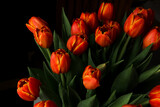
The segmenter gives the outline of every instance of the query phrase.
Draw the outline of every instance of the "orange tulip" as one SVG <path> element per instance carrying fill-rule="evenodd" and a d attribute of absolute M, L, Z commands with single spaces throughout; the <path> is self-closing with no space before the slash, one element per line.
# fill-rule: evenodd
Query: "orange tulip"
<path fill-rule="evenodd" d="M 158 85 L 152 89 L 149 94 L 149 98 L 150 98 L 149 102 L 151 106 L 152 107 L 160 107 L 160 85 Z"/>
<path fill-rule="evenodd" d="M 88 35 L 88 28 L 84 20 L 80 19 L 78 19 L 78 18 L 74 20 L 73 23 L 71 27 L 71 35 L 72 35 L 83 34 L 81 33 Z"/>
<path fill-rule="evenodd" d="M 58 107 L 53 101 L 49 100 L 45 101 L 41 101 L 35 104 L 34 107 Z"/>
<path fill-rule="evenodd" d="M 72 54 L 79 55 L 80 55 L 85 52 L 88 46 L 87 37 L 85 34 L 81 35 L 83 34 L 79 35 L 74 35 L 69 38 L 67 42 L 67 48 L 72 52 L 74 53 Z"/>
<path fill-rule="evenodd" d="M 141 14 L 144 16 L 145 20 L 146 24 L 145 22 L 146 26 L 145 27 L 147 28 L 151 26 L 153 22 L 154 18 L 154 14 L 153 10 L 149 8 L 150 9 L 145 9 L 142 7 L 138 7 L 133 11 L 134 15 Z M 145 30 L 146 30 L 146 29 L 145 28 Z"/>
<path fill-rule="evenodd" d="M 112 20 L 114 15 L 114 8 L 112 3 L 105 3 L 103 2 L 100 6 L 98 12 L 98 18 L 99 20 L 104 22 L 108 20 Z"/>
<path fill-rule="evenodd" d="M 142 105 L 135 105 L 131 104 L 127 104 L 122 106 L 123 107 L 142 107 Z"/>
<path fill-rule="evenodd" d="M 96 27 L 97 29 L 98 24 L 98 20 L 97 16 L 95 12 L 93 13 L 87 13 L 89 12 L 83 13 L 82 11 L 80 18 L 81 19 L 85 21 L 89 29 L 89 31 L 90 33 L 95 32 Z"/>
<path fill-rule="evenodd" d="M 52 33 L 49 27 L 48 26 L 47 22 L 46 22 L 42 19 L 39 17 L 34 17 L 34 16 L 29 19 L 29 24 L 26 24 L 26 26 L 33 34 L 36 41 L 41 47 L 45 48 L 49 48 L 51 46 L 53 39 Z"/>
<path fill-rule="evenodd" d="M 134 13 L 131 13 L 125 22 L 124 26 L 124 30 L 127 34 L 133 38 L 134 38 L 142 34 L 144 30 L 145 26 L 145 19 L 143 15 L 141 14 L 134 15 Z"/>
<path fill-rule="evenodd" d="M 100 45 L 101 47 L 105 47 L 111 45 L 119 34 L 120 32 L 120 25 L 116 22 L 112 21 L 108 21 L 104 23 L 107 23 L 102 26 L 97 27 L 96 31 L 95 32 L 95 39 L 96 43 Z"/>
<path fill-rule="evenodd" d="M 143 48 L 145 48 L 149 46 L 149 45 L 153 43 L 152 50 L 158 50 L 158 49 L 160 46 L 160 27 L 156 26 L 156 27 L 149 31 L 146 35 L 143 40 Z"/>
<path fill-rule="evenodd" d="M 24 78 L 18 81 L 17 88 L 17 92 L 20 97 L 24 100 L 29 101 L 34 101 L 38 96 L 39 98 L 40 85 L 40 81 L 32 77 L 28 78 Z"/>
<path fill-rule="evenodd" d="M 68 72 L 69 68 L 70 68 L 70 64 L 71 60 L 69 54 L 63 49 L 59 49 L 57 50 L 51 54 L 50 65 L 53 72 L 57 74 L 61 73 L 65 73 Z"/>
<path fill-rule="evenodd" d="M 82 80 L 83 78 L 83 84 L 86 89 L 91 89 L 89 90 L 94 89 L 95 89 L 100 86 L 99 82 L 101 75 L 101 71 L 99 69 L 95 68 L 94 68 L 90 65 L 88 65 L 85 69 L 83 73 Z"/>

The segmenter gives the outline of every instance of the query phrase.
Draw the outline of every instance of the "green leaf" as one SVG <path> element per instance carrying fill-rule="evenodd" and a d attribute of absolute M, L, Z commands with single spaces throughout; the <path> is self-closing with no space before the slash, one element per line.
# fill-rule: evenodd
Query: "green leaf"
<path fill-rule="evenodd" d="M 70 102 L 70 105 L 72 105 L 72 107 L 76 107 L 77 105 L 81 100 L 80 96 L 78 94 L 74 89 L 69 86 L 68 85 L 68 90 Z"/>
<path fill-rule="evenodd" d="M 98 100 L 97 102 L 96 95 L 93 95 L 93 96 L 84 100 L 80 101 L 77 107 L 99 107 Z"/>
<path fill-rule="evenodd" d="M 150 45 L 146 48 L 139 54 L 133 59 L 128 63 L 126 67 L 130 66 L 132 64 L 135 66 L 139 65 L 140 62 L 144 60 L 150 51 L 151 48 L 153 44 Z"/>
<path fill-rule="evenodd" d="M 62 85 L 63 84 L 59 83 L 59 93 L 62 103 L 62 107 L 68 107 L 69 106 L 69 102 L 68 99 L 69 101 L 67 93 L 65 89 Z"/>
<path fill-rule="evenodd" d="M 116 99 L 116 90 L 114 90 L 108 99 L 103 105 L 102 107 L 107 107 L 112 101 Z"/>
<path fill-rule="evenodd" d="M 118 93 L 124 93 L 129 90 L 131 90 L 134 86 L 135 88 L 136 83 L 137 85 L 137 81 L 138 79 L 137 74 L 133 69 L 133 65 L 132 65 L 123 71 L 119 73 L 119 74 L 115 79 L 112 85 L 111 91 L 113 92 L 115 89 L 117 92 Z"/>
<path fill-rule="evenodd" d="M 54 49 L 55 50 L 59 49 L 59 35 L 57 34 L 55 30 L 54 29 L 53 37 Z"/>
<path fill-rule="evenodd" d="M 86 94 L 86 98 L 88 98 L 92 96 L 96 93 L 96 90 L 87 90 Z"/>
<path fill-rule="evenodd" d="M 69 21 L 66 15 L 63 7 L 62 8 L 62 27 L 64 24 L 65 33 L 68 38 L 71 36 L 71 26 Z"/>
<path fill-rule="evenodd" d="M 46 62 L 43 62 L 44 76 L 46 81 L 44 82 L 46 82 L 48 87 L 56 92 L 58 92 L 58 87 L 57 89 L 58 85 L 58 84 L 60 81 L 59 75 L 55 74 L 51 71 L 50 71 L 45 63 Z"/>
<path fill-rule="evenodd" d="M 141 94 L 139 95 L 135 98 L 135 99 L 130 102 L 130 104 L 134 104 L 137 105 L 141 103 L 138 103 L 138 102 L 143 99 L 146 95 L 147 94 Z"/>
<path fill-rule="evenodd" d="M 92 59 L 91 50 L 89 47 L 88 56 L 88 65 L 90 65 L 95 68 L 96 67 Z"/>
<path fill-rule="evenodd" d="M 37 42 L 35 41 L 37 45 L 40 50 L 45 58 L 48 65 L 50 65 L 50 61 L 51 53 L 49 49 L 50 48 L 43 48 L 37 44 Z"/>
<path fill-rule="evenodd" d="M 157 66 L 150 69 L 142 73 L 139 77 L 139 83 L 143 82 L 144 81 L 150 77 L 155 73 L 156 73 L 156 70 L 157 72 L 160 68 L 160 65 L 157 65 Z"/>
<path fill-rule="evenodd" d="M 40 78 L 43 74 L 43 71 L 40 69 L 27 67 L 30 77 L 33 77 L 40 80 Z"/>
<path fill-rule="evenodd" d="M 153 54 L 152 52 L 142 63 L 137 66 L 137 69 L 140 71 L 144 71 L 145 69 L 149 64 L 152 58 Z"/>
<path fill-rule="evenodd" d="M 109 107 L 121 107 L 126 104 L 128 104 L 129 101 L 132 95 L 132 93 L 130 93 L 125 95 L 124 95 L 120 97 L 108 106 Z"/>

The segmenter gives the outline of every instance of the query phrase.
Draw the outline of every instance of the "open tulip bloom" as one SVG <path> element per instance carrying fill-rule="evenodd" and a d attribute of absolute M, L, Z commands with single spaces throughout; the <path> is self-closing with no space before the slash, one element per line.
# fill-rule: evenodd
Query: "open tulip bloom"
<path fill-rule="evenodd" d="M 154 17 L 153 11 L 150 9 L 145 9 L 141 7 L 137 7 L 130 15 L 125 15 L 120 24 L 113 19 L 113 12 L 114 6 L 110 3 L 102 3 L 97 14 L 94 12 L 92 13 L 84 12 L 70 24 L 63 8 L 62 9 L 62 35 L 58 35 L 55 30 L 52 34 L 48 23 L 39 17 L 33 17 L 29 20 L 29 24 L 26 24 L 27 28 L 33 33 L 33 37 L 38 47 L 44 56 L 45 60 L 43 63 L 43 69 L 28 67 L 30 77 L 22 79 L 17 83 L 17 93 L 23 100 L 30 101 L 34 101 L 38 97 L 42 100 L 34 105 L 34 107 L 100 107 L 160 107 L 160 65 L 149 66 L 150 62 L 155 51 L 160 48 L 160 28 L 157 26 L 151 28 Z M 53 45 L 54 50 L 49 46 Z"/>

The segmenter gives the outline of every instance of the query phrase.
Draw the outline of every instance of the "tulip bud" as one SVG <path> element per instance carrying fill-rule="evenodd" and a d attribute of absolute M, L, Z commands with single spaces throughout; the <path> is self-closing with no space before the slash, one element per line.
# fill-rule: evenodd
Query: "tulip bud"
<path fill-rule="evenodd" d="M 63 49 L 59 49 L 57 50 L 51 54 L 50 65 L 53 72 L 57 74 L 61 73 L 65 73 L 68 72 L 69 68 L 70 68 L 70 64 L 71 60 L 69 54 Z"/>
<path fill-rule="evenodd" d="M 82 55 L 80 54 L 84 53 L 84 50 L 85 52 L 88 46 L 87 37 L 85 34 L 81 35 L 83 34 L 79 35 L 74 35 L 69 38 L 67 42 L 67 47 L 73 54 L 78 55 Z"/>
<path fill-rule="evenodd" d="M 20 97 L 24 100 L 29 101 L 34 101 L 38 96 L 39 98 L 40 85 L 40 81 L 32 77 L 28 78 L 24 78 L 18 81 L 17 88 L 17 92 Z"/>
<path fill-rule="evenodd" d="M 89 12 L 83 13 L 82 11 L 80 18 L 81 19 L 85 21 L 89 29 L 90 33 L 95 32 L 96 27 L 97 29 L 98 23 L 98 19 L 96 13 L 87 13 Z"/>
<path fill-rule="evenodd" d="M 71 35 L 84 34 L 88 35 L 88 28 L 85 22 L 81 19 L 77 19 L 79 18 L 75 19 L 71 27 Z"/>
<path fill-rule="evenodd" d="M 142 107 L 142 105 L 135 105 L 131 104 L 127 104 L 122 106 L 123 107 Z"/>
<path fill-rule="evenodd" d="M 104 22 L 108 20 L 112 20 L 113 18 L 114 12 L 114 8 L 112 3 L 105 3 L 103 2 L 100 6 L 98 12 L 98 18 L 99 20 Z"/>
<path fill-rule="evenodd" d="M 101 72 L 98 68 L 94 68 L 90 65 L 88 65 L 85 69 L 83 73 L 82 80 L 83 78 L 83 84 L 86 89 L 91 89 L 89 90 L 94 89 L 95 89 L 100 86 L 99 81 L 101 76 Z"/>
<path fill-rule="evenodd" d="M 158 85 L 152 89 L 149 94 L 149 98 L 150 98 L 149 102 L 151 106 L 152 107 L 160 107 L 160 85 Z"/>
<path fill-rule="evenodd" d="M 145 24 L 145 20 L 143 15 L 141 14 L 134 15 L 134 13 L 131 13 L 125 22 L 124 26 L 124 30 L 127 34 L 133 38 L 134 38 L 142 34 L 144 30 Z"/>
<path fill-rule="evenodd" d="M 45 101 L 41 101 L 35 104 L 34 107 L 58 107 L 53 101 L 49 100 Z"/>
<path fill-rule="evenodd" d="M 120 26 L 117 22 L 111 21 L 107 21 L 106 24 L 105 24 L 102 26 L 97 27 L 96 31 L 95 32 L 95 39 L 96 43 L 100 45 L 101 47 L 105 47 L 111 45 L 109 44 L 113 43 L 117 36 L 119 35 L 120 31 Z"/>
<path fill-rule="evenodd" d="M 149 31 L 146 35 L 143 40 L 143 48 L 145 48 L 149 46 L 149 45 L 153 43 L 152 48 L 152 50 L 158 50 L 158 49 L 160 46 L 160 27 L 156 26 L 156 27 Z"/>
<path fill-rule="evenodd" d="M 49 27 L 48 26 L 47 22 L 46 22 L 42 19 L 39 17 L 34 17 L 34 16 L 29 19 L 29 24 L 26 24 L 26 26 L 33 34 L 36 41 L 41 47 L 45 48 L 49 48 L 51 46 L 53 39 L 52 33 Z"/>

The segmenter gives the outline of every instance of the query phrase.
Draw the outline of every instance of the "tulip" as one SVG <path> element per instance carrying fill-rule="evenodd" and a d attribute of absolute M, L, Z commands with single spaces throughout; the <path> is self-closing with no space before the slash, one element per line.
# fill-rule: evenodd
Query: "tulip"
<path fill-rule="evenodd" d="M 100 6 L 98 12 L 98 18 L 99 20 L 104 22 L 108 20 L 112 20 L 113 18 L 114 12 L 114 8 L 112 3 L 105 3 L 103 2 Z"/>
<path fill-rule="evenodd" d="M 91 89 L 95 89 L 100 86 L 99 81 L 101 76 L 101 72 L 98 68 L 94 68 L 90 65 L 88 65 L 85 69 L 83 73 L 82 80 L 83 78 L 83 84 L 85 88 L 91 90 Z"/>
<path fill-rule="evenodd" d="M 145 26 L 145 19 L 143 15 L 141 14 L 134 15 L 134 13 L 131 13 L 127 19 L 126 20 L 124 26 L 124 30 L 130 37 L 134 38 L 142 34 L 144 30 Z"/>
<path fill-rule="evenodd" d="M 72 25 L 71 28 L 71 35 L 84 34 L 88 35 L 88 28 L 84 20 L 80 19 L 78 19 L 78 18 L 74 20 Z"/>
<path fill-rule="evenodd" d="M 40 81 L 35 78 L 31 77 L 29 78 L 24 78 L 19 80 L 17 86 L 17 92 L 20 97 L 24 100 L 29 101 L 34 101 L 38 96 L 39 98 L 40 85 Z"/>
<path fill-rule="evenodd" d="M 57 50 L 51 54 L 50 65 L 53 72 L 57 74 L 69 72 L 68 71 L 70 67 L 70 64 L 71 60 L 69 54 L 63 49 L 59 49 Z"/>
<path fill-rule="evenodd" d="M 149 98 L 150 98 L 149 102 L 151 106 L 152 107 L 160 107 L 160 85 L 158 85 L 152 89 L 149 94 Z"/>
<path fill-rule="evenodd" d="M 47 22 L 46 22 L 42 19 L 39 17 L 34 17 L 34 16 L 29 19 L 29 24 L 26 24 L 26 26 L 33 34 L 36 41 L 41 47 L 45 48 L 49 48 L 51 46 L 53 39 L 52 33 L 49 27 L 48 26 Z"/>
<path fill-rule="evenodd" d="M 106 24 L 105 24 L 102 26 L 97 27 L 96 31 L 95 32 L 95 39 L 96 43 L 100 45 L 101 47 L 105 47 L 111 45 L 119 34 L 120 32 L 120 26 L 117 22 L 111 21 L 107 21 Z"/>
<path fill-rule="evenodd" d="M 160 46 L 160 27 L 156 26 L 156 27 L 150 30 L 146 35 L 143 40 L 143 48 L 145 48 L 149 46 L 149 45 L 153 43 L 152 48 L 152 50 L 158 50 L 158 49 Z"/>
<path fill-rule="evenodd" d="M 135 105 L 131 104 L 127 104 L 122 106 L 123 107 L 142 107 L 142 105 Z"/>
<path fill-rule="evenodd" d="M 67 42 L 67 47 L 72 53 L 76 55 L 80 55 L 85 52 L 88 46 L 87 37 L 85 34 L 81 35 L 83 34 L 79 35 L 74 35 L 69 38 Z"/>
<path fill-rule="evenodd" d="M 95 32 L 96 27 L 97 29 L 98 24 L 98 20 L 97 16 L 95 12 L 93 13 L 87 13 L 89 12 L 83 13 L 82 11 L 80 18 L 81 19 L 85 21 L 89 29 L 90 33 Z"/>
<path fill-rule="evenodd" d="M 41 101 L 35 104 L 34 107 L 58 107 L 53 101 L 49 100 L 45 101 Z"/>
<path fill-rule="evenodd" d="M 144 16 L 145 20 L 146 24 L 145 22 L 146 26 L 144 27 L 148 28 L 152 25 L 154 18 L 154 14 L 153 10 L 149 8 L 150 9 L 145 9 L 142 7 L 137 7 L 133 12 L 134 15 L 141 14 Z M 145 30 L 146 30 L 146 29 L 145 28 Z"/>

